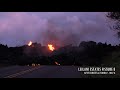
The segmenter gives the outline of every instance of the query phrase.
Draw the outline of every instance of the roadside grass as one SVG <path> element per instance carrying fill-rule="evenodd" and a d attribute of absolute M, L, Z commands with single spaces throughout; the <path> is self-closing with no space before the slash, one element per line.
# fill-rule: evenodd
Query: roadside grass
<path fill-rule="evenodd" d="M 115 74 L 110 74 L 112 75 L 108 74 L 103 75 L 105 74 L 100 75 L 102 74 L 94 75 L 86 75 L 86 78 L 120 78 L 120 51 L 114 51 L 112 52 L 111 52 L 107 55 L 102 58 L 103 60 L 102 65 L 99 67 L 115 67 L 116 71 L 115 69 Z"/>
<path fill-rule="evenodd" d="M 2 68 L 11 66 L 13 65 L 5 64 L 0 64 L 0 68 Z"/>
<path fill-rule="evenodd" d="M 113 78 L 120 78 L 120 51 L 113 51 L 113 52 L 109 53 L 109 55 L 107 55 L 107 56 L 103 57 L 103 64 L 102 67 L 115 67 L 117 69 L 115 70 L 115 75 L 110 75 L 110 79 L 112 76 Z M 109 75 L 108 75 L 109 76 Z M 108 78 L 109 78 L 109 77 Z"/>

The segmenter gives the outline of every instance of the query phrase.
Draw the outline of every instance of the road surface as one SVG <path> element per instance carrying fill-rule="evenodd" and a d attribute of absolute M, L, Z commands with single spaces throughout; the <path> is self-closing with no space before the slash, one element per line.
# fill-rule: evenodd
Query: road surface
<path fill-rule="evenodd" d="M 0 78 L 82 78 L 83 74 L 82 76 L 81 72 L 78 71 L 78 67 L 76 66 L 12 66 L 10 67 L 1 68 L 0 71 Z"/>

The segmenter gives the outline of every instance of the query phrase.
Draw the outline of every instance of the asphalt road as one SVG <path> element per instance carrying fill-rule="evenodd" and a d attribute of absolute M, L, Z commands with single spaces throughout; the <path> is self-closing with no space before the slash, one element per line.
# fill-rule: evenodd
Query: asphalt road
<path fill-rule="evenodd" d="M 12 67 L 1 68 L 0 71 L 0 78 L 82 78 L 83 74 L 82 76 L 81 72 L 78 71 L 78 67 L 76 66 L 10 66 Z"/>

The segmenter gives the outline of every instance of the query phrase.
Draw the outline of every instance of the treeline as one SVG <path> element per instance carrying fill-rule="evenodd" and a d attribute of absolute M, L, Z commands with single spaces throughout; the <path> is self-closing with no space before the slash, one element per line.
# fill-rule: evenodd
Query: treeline
<path fill-rule="evenodd" d="M 83 41 L 78 45 L 80 46 L 75 46 L 69 45 L 62 47 L 54 51 L 53 52 L 49 51 L 47 46 L 41 46 L 41 44 L 35 43 L 33 43 L 30 47 L 26 45 L 18 47 L 9 47 L 6 45 L 4 45 L 0 44 L 0 63 L 6 64 L 19 65 L 26 65 L 34 63 L 44 65 L 56 65 L 55 62 L 57 62 L 61 64 L 62 65 L 72 65 L 89 66 L 101 66 L 99 65 L 103 64 L 103 57 L 107 56 L 108 55 L 112 52 L 115 51 L 119 51 L 120 49 L 120 45 L 112 46 L 111 44 L 103 43 L 97 43 L 93 41 Z"/>

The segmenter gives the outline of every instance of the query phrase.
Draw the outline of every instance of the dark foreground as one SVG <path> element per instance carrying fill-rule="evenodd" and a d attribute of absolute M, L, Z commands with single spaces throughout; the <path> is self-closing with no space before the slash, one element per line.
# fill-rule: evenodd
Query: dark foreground
<path fill-rule="evenodd" d="M 2 68 L 0 70 L 0 78 L 110 78 L 119 77 L 115 75 L 89 75 L 83 74 L 83 72 L 78 71 L 79 66 L 45 66 L 41 65 L 43 66 L 13 66 Z"/>
<path fill-rule="evenodd" d="M 82 77 L 81 72 L 78 71 L 78 67 L 74 66 L 10 66 L 12 67 L 1 68 L 0 71 L 0 77 L 3 78 L 80 78 Z"/>

